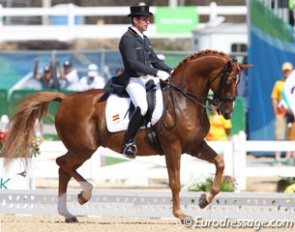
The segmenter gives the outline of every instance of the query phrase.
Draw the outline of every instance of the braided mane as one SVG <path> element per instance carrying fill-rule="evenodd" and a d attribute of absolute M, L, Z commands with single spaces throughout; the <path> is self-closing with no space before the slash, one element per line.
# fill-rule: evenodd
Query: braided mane
<path fill-rule="evenodd" d="M 176 66 L 175 70 L 177 69 L 185 63 L 192 60 L 196 59 L 205 55 L 215 54 L 223 56 L 227 56 L 226 55 L 225 53 L 214 50 L 212 50 L 206 49 L 208 50 L 203 50 L 192 54 L 186 57 L 181 61 L 180 62 L 178 65 L 179 66 Z"/>

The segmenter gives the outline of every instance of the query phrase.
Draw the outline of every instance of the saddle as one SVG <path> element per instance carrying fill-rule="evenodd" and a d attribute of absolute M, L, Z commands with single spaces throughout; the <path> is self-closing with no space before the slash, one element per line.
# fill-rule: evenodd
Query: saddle
<path fill-rule="evenodd" d="M 119 131 L 126 130 L 131 116 L 135 109 L 134 105 L 130 99 L 128 94 L 125 89 L 127 84 L 122 80 L 121 76 L 115 76 L 108 81 L 103 89 L 109 95 L 106 108 L 106 115 L 107 127 L 110 132 L 115 132 Z M 157 134 L 154 129 L 153 125 L 159 120 L 162 115 L 163 109 L 162 95 L 159 93 L 160 89 L 156 85 L 153 80 L 149 80 L 146 84 L 146 95 L 148 106 L 148 110 L 145 116 L 142 127 L 145 128 L 146 133 L 145 138 L 146 142 L 159 154 L 163 154 L 162 149 L 158 140 Z M 120 116 L 120 113 L 114 113 L 110 116 L 108 112 L 114 110 L 114 107 L 121 107 L 123 111 L 125 111 L 124 117 Z M 113 124 L 120 129 L 112 129 L 112 124 Z M 113 123 L 109 123 L 111 118 Z M 128 119 L 126 118 L 128 114 Z"/>

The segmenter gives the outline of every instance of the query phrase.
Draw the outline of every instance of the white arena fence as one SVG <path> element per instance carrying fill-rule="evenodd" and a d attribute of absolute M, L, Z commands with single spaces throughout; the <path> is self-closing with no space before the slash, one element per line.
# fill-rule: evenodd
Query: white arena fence
<path fill-rule="evenodd" d="M 79 168 L 79 173 L 87 179 L 98 181 L 104 181 L 115 182 L 124 180 L 127 185 L 148 185 L 151 180 L 165 180 L 168 184 L 168 177 L 165 160 L 164 156 L 160 156 L 138 157 L 134 160 L 129 160 L 118 154 L 106 148 L 99 148 L 92 157 Z M 295 143 L 287 141 L 247 141 L 245 135 L 242 131 L 239 135 L 233 137 L 231 141 L 223 142 L 207 142 L 214 150 L 223 155 L 225 163 L 225 169 L 224 174 L 232 176 L 236 181 L 238 190 L 246 190 L 246 177 L 274 177 L 278 176 L 285 177 L 295 177 L 295 168 L 292 166 L 282 166 L 274 167 L 269 164 L 261 163 L 250 165 L 247 162 L 247 152 L 260 151 L 266 152 L 279 150 L 284 151 L 290 151 L 295 150 Z M 13 168 L 7 173 L 2 166 L 2 160 L 0 157 L 0 189 L 35 189 L 35 178 L 58 178 L 58 167 L 55 161 L 56 158 L 66 153 L 66 149 L 61 141 L 47 141 L 41 144 L 41 155 L 36 158 L 33 158 L 29 165 L 30 169 L 24 174 L 24 168 L 21 161 L 17 160 L 13 163 Z M 184 154 L 181 163 L 181 182 L 184 184 L 194 178 L 207 177 L 215 174 L 215 165 Z M 104 157 L 111 157 L 127 161 L 111 165 L 103 166 L 102 161 Z M 20 184 L 22 179 L 24 184 Z"/>
<path fill-rule="evenodd" d="M 263 193 L 222 193 L 218 194 L 214 201 L 204 209 L 199 208 L 198 203 L 201 193 L 191 192 L 183 192 L 180 194 L 182 207 L 186 213 L 190 215 L 194 218 L 221 219 L 261 219 L 294 220 L 295 216 L 295 194 Z M 167 192 L 124 191 L 117 191 L 113 190 L 103 191 L 95 191 L 90 201 L 82 206 L 77 201 L 78 190 L 76 191 L 69 191 L 67 199 L 67 205 L 69 210 L 76 215 L 95 216 L 153 217 L 154 218 L 174 218 L 171 211 L 172 204 L 171 193 Z M 8 214 L 47 215 L 57 215 L 57 191 L 49 190 L 23 190 L 19 191 L 7 190 L 0 190 L 0 207 L 1 213 Z"/>
<path fill-rule="evenodd" d="M 35 186 L 34 182 L 36 178 L 58 178 L 58 169 L 54 159 L 67 151 L 60 141 L 48 141 L 41 144 L 41 155 L 31 161 L 29 170 L 26 174 L 20 160 L 14 162 L 15 170 L 6 173 L 1 166 L 0 173 L 0 212 L 6 214 L 57 215 L 57 190 L 34 190 Z M 211 204 L 204 209 L 200 209 L 198 205 L 199 198 L 201 193 L 181 191 L 181 203 L 186 213 L 195 218 L 203 218 L 222 219 L 226 218 L 231 219 L 264 219 L 293 220 L 295 215 L 295 194 L 265 193 L 220 193 Z M 70 211 L 77 215 L 102 216 L 120 216 L 143 217 L 173 218 L 171 211 L 171 191 L 148 191 L 132 190 L 120 191 L 116 190 L 94 191 L 91 201 L 81 207 L 77 201 L 77 194 L 81 191 L 78 189 L 68 191 L 68 207 Z M 255 166 L 249 167 L 246 162 L 246 152 L 251 151 L 257 151 L 294 150 L 294 143 L 290 142 L 258 141 L 246 141 L 244 133 L 240 133 L 238 136 L 234 136 L 231 142 L 213 142 L 209 143 L 216 151 L 223 154 L 226 166 L 225 175 L 231 175 L 237 180 L 240 191 L 244 189 L 246 177 L 253 176 L 295 176 L 294 167 L 265 167 Z M 109 156 L 124 159 L 121 155 L 104 148 L 99 148 L 90 160 L 89 160 L 78 170 L 85 178 L 96 180 L 106 180 L 110 181 L 127 180 L 127 184 L 140 185 L 148 183 L 150 179 L 168 179 L 164 156 L 139 157 L 135 160 L 107 166 L 101 166 L 101 158 Z M 181 170 L 182 182 L 188 181 L 193 176 L 215 174 L 215 166 L 184 154 L 182 158 Z"/>

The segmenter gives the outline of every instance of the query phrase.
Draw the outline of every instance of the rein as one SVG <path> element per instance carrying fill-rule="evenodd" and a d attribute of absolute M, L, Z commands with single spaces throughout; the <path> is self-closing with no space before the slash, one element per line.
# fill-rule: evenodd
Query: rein
<path fill-rule="evenodd" d="M 168 91 L 169 89 L 169 88 L 173 87 L 172 90 L 175 89 L 179 91 L 183 95 L 195 103 L 205 108 L 211 109 L 207 106 L 207 105 L 200 102 L 195 99 L 196 98 L 203 98 L 209 101 L 213 100 L 212 99 L 207 97 L 203 97 L 203 96 L 191 93 L 184 90 L 175 85 L 171 82 L 171 78 L 168 83 L 167 81 L 167 85 L 169 86 Z M 173 97 L 174 96 L 174 92 L 172 92 Z"/>
<path fill-rule="evenodd" d="M 160 133 L 161 135 L 163 124 L 165 128 L 169 129 L 173 128 L 176 124 L 177 123 L 177 119 L 175 103 L 175 89 L 177 90 L 183 95 L 195 103 L 205 108 L 211 109 L 207 105 L 200 102 L 195 99 L 196 98 L 204 98 L 209 101 L 212 101 L 212 99 L 191 93 L 185 91 L 174 84 L 172 82 L 170 77 L 166 82 L 167 86 L 167 87 L 165 90 L 164 102 L 163 113 L 161 118 L 160 125 L 158 131 L 159 135 Z M 169 96 L 170 90 L 172 94 L 173 110 L 174 117 L 174 122 L 170 125 L 165 124 L 164 119 L 164 117 L 167 111 Z"/>

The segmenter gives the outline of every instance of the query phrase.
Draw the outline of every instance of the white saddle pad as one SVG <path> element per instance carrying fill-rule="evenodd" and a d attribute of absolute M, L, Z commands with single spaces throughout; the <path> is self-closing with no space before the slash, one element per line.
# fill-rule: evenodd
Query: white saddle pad
<path fill-rule="evenodd" d="M 130 98 L 122 98 L 115 94 L 110 94 L 107 100 L 106 107 L 106 120 L 107 128 L 109 132 L 117 132 L 127 130 L 127 128 L 129 121 L 129 114 L 128 110 L 130 105 Z M 163 98 L 162 93 L 160 88 L 157 88 L 156 93 L 156 104 L 155 109 L 152 115 L 151 124 L 154 125 L 156 124 L 162 115 L 163 111 Z"/>

